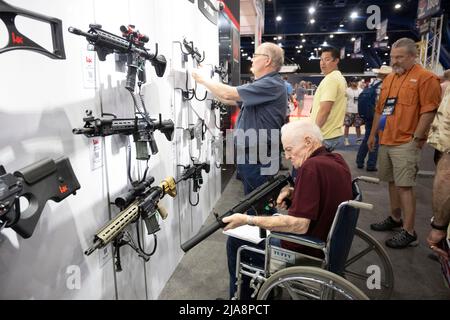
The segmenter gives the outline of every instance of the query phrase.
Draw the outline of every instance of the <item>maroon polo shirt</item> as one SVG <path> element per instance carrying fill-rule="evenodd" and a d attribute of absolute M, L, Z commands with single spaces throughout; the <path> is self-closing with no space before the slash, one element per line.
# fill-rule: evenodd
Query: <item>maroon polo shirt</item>
<path fill-rule="evenodd" d="M 340 154 L 327 152 L 325 147 L 321 147 L 312 153 L 310 157 L 306 160 L 298 170 L 292 200 L 292 204 L 287 214 L 292 216 L 310 219 L 310 224 L 306 235 L 325 241 L 332 224 L 338 205 L 342 202 L 352 199 L 351 174 L 350 169 L 343 158 Z M 323 254 L 320 250 L 308 248 L 300 245 L 282 241 L 282 247 L 307 254 L 322 258 Z"/>

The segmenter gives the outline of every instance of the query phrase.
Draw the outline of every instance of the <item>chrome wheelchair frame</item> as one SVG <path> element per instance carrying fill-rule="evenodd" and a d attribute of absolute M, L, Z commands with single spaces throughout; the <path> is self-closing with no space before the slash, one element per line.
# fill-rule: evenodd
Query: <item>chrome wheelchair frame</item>
<path fill-rule="evenodd" d="M 389 299 L 392 293 L 394 282 L 392 264 L 384 248 L 371 236 L 364 231 L 356 227 L 360 209 L 372 210 L 372 204 L 362 202 L 362 194 L 358 182 L 379 183 L 377 178 L 360 176 L 352 180 L 353 200 L 342 202 L 338 207 L 326 242 L 311 237 L 288 233 L 278 232 L 271 232 L 266 239 L 265 250 L 246 245 L 242 246 L 238 249 L 236 267 L 237 290 L 234 299 L 239 299 L 241 294 L 242 276 L 251 277 L 250 286 L 254 291 L 252 297 L 257 295 L 258 299 L 326 299 Z M 283 240 L 303 245 L 312 248 L 322 250 L 325 258 L 321 259 L 274 246 L 270 243 L 272 238 Z M 264 269 L 242 261 L 242 254 L 245 250 L 264 255 Z M 278 252 L 282 259 L 278 259 L 278 264 L 285 264 L 289 267 L 279 270 L 273 270 L 274 261 L 273 254 Z M 373 278 L 371 274 L 367 274 L 368 266 L 375 266 L 379 279 Z M 297 261 L 306 262 L 308 266 L 296 266 Z M 333 240 L 339 234 L 339 241 Z M 373 283 L 368 283 L 373 280 L 377 280 Z"/>

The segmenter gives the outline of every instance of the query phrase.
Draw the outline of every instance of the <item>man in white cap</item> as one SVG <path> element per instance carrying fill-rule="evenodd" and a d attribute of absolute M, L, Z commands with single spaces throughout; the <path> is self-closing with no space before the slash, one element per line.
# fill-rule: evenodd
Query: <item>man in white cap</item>
<path fill-rule="evenodd" d="M 377 164 L 378 146 L 378 137 L 376 138 L 376 142 L 373 150 L 370 153 L 367 145 L 367 141 L 370 135 L 375 108 L 377 102 L 381 91 L 381 86 L 382 82 L 387 75 L 392 72 L 392 68 L 384 65 L 381 68 L 373 70 L 377 77 L 360 95 L 360 101 L 358 101 L 358 112 L 360 117 L 362 117 L 365 122 L 365 135 L 357 153 L 356 160 L 357 167 L 360 169 L 364 168 L 365 157 L 368 155 L 366 170 L 369 171 L 377 171 L 376 164 Z"/>

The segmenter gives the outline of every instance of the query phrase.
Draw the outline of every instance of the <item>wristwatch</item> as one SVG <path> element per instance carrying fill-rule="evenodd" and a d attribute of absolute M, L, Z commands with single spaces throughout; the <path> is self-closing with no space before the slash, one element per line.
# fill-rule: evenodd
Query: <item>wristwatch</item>
<path fill-rule="evenodd" d="M 247 215 L 247 224 L 251 226 L 255 226 L 254 221 L 254 216 L 252 215 Z"/>
<path fill-rule="evenodd" d="M 449 226 L 439 226 L 434 224 L 434 217 L 431 218 L 431 222 L 430 224 L 432 228 L 438 230 L 443 231 L 447 231 L 448 227 Z"/>

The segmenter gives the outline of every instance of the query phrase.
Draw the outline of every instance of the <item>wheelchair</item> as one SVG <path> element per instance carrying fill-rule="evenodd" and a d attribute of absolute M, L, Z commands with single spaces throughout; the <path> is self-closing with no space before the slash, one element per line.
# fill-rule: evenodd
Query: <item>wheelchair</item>
<path fill-rule="evenodd" d="M 280 232 L 272 232 L 266 237 L 265 250 L 251 246 L 244 245 L 239 248 L 237 254 L 236 270 L 237 288 L 234 299 L 240 299 L 243 275 L 250 277 L 250 288 L 254 290 L 252 296 L 260 300 L 270 299 L 347 300 L 389 299 L 392 293 L 394 282 L 392 264 L 385 250 L 374 238 L 364 231 L 356 227 L 360 209 L 372 209 L 373 205 L 362 202 L 362 195 L 359 182 L 378 183 L 378 178 L 360 176 L 352 180 L 353 200 L 342 202 L 338 207 L 326 241 L 315 239 L 309 236 Z M 321 250 L 324 258 L 320 259 L 276 246 L 270 243 L 272 239 L 278 239 Z M 264 267 L 255 266 L 242 260 L 242 255 L 245 250 L 264 255 Z"/>

